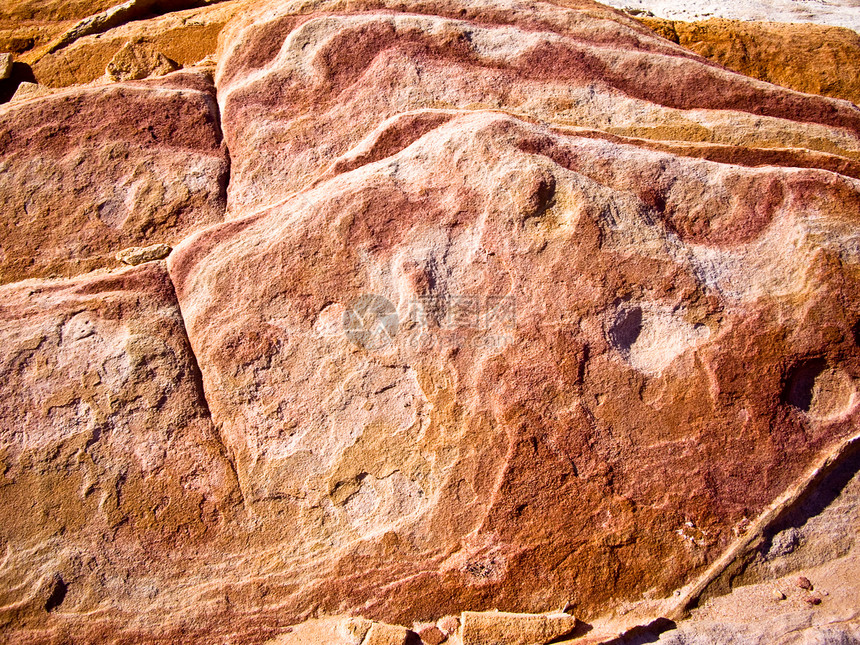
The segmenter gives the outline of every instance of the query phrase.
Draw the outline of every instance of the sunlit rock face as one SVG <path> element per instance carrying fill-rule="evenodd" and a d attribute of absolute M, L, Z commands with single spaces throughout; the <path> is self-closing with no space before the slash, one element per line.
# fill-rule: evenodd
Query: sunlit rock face
<path fill-rule="evenodd" d="M 857 104 L 860 100 L 860 6 L 857 10 L 858 23 L 855 29 L 816 25 L 717 19 L 689 22 L 640 16 L 641 21 L 661 35 L 735 71 L 799 91 L 845 99 Z"/>
<path fill-rule="evenodd" d="M 222 143 L 212 80 L 202 73 L 182 72 L 159 79 L 66 90 L 38 100 L 16 101 L 0 107 L 0 194 L 5 205 L 0 256 L 0 280 L 4 283 L 31 277 L 71 276 L 105 266 L 116 266 L 115 252 L 147 240 L 175 243 L 196 229 L 222 220 L 229 164 Z"/>
<path fill-rule="evenodd" d="M 852 301 L 858 209 L 855 161 L 842 175 L 822 168 L 842 161 L 824 151 L 803 165 L 793 151 L 760 160 L 774 142 L 831 133 L 855 158 L 858 109 L 847 103 L 792 93 L 727 72 L 668 45 L 594 4 L 578 8 L 469 5 L 461 14 L 418 3 L 407 10 L 369 4 L 348 16 L 323 4 L 302 16 L 272 5 L 227 29 L 216 78 L 232 166 L 227 222 L 185 241 L 168 260 L 213 416 L 232 455 L 247 503 L 289 534 L 291 563 L 315 562 L 300 584 L 328 609 L 342 606 L 345 588 L 355 608 L 392 620 L 475 605 L 538 611 L 571 596 L 592 612 L 614 597 L 668 592 L 727 545 L 735 525 L 756 514 L 805 466 L 807 456 L 850 430 L 855 409 L 856 343 L 851 329 L 858 314 Z M 711 146 L 632 139 L 647 129 L 664 128 L 673 140 L 695 129 Z M 727 124 L 762 124 L 729 154 Z M 308 607 L 308 595 L 298 594 L 294 607 Z"/>
<path fill-rule="evenodd" d="M 11 518 L 0 526 L 8 552 L 3 603 L 27 608 L 1 614 L 21 638 L 64 630 L 132 642 L 262 642 L 287 626 L 321 615 L 354 614 L 403 625 L 474 611 L 542 612 L 569 604 L 585 619 L 688 585 L 826 450 L 857 431 L 860 369 L 860 109 L 846 101 L 800 93 L 741 76 L 668 42 L 621 13 L 589 3 L 245 3 L 221 34 L 214 79 L 197 67 L 154 79 L 67 90 L 0 108 L 0 118 L 34 131 L 63 105 L 81 133 L 50 174 L 58 186 L 92 176 L 55 206 L 56 227 L 35 216 L 14 229 L 35 242 L 23 251 L 4 241 L 9 277 L 1 307 L 8 397 L 0 431 Z M 38 146 L 4 155 L 9 187 L 25 186 Z M 133 99 L 162 126 L 152 140 L 125 118 Z M 102 165 L 99 155 L 125 136 L 136 146 L 126 161 Z M 88 250 L 69 249 L 57 265 L 54 241 L 93 231 Z M 143 249 L 168 258 L 121 270 L 112 267 Z M 89 105 L 104 106 L 104 127 L 74 120 Z M 103 202 L 116 221 L 99 224 L 84 206 Z M 25 566 L 27 548 L 44 550 L 38 576 Z M 103 564 L 115 543 L 123 556 Z M 76 150 L 85 161 L 64 166 Z"/>
<path fill-rule="evenodd" d="M 145 639 L 152 626 L 135 636 L 134 616 L 168 608 L 178 586 L 187 585 L 202 563 L 197 553 L 216 535 L 225 515 L 233 514 L 239 499 L 235 476 L 214 433 L 202 393 L 199 372 L 185 336 L 173 289 L 162 261 L 115 273 L 90 275 L 66 281 L 27 281 L 0 287 L 0 375 L 5 387 L 0 409 L 2 440 L 2 483 L 0 497 L 2 511 L 3 579 L 0 624 L 11 642 L 56 642 L 69 632 L 82 642 L 98 642 L 130 630 L 123 640 Z"/>

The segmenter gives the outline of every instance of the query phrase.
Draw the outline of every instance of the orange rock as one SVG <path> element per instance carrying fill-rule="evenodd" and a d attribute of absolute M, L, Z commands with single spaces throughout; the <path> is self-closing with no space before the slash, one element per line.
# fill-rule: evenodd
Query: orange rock
<path fill-rule="evenodd" d="M 40 83 L 53 87 L 62 87 L 94 81 L 103 75 L 111 60 L 130 42 L 138 42 L 137 49 L 158 53 L 182 67 L 190 67 L 216 52 L 218 35 L 226 22 L 241 9 L 242 0 L 234 0 L 178 11 L 174 11 L 165 15 L 130 21 L 101 33 L 78 38 L 61 49 L 48 53 L 42 50 L 27 55 L 35 76 Z"/>
<path fill-rule="evenodd" d="M 198 383 L 199 378 L 163 262 L 120 271 L 84 276 L 68 281 L 31 281 L 0 287 L 0 374 L 6 391 L 0 402 L 2 453 L 0 464 L 0 521 L 7 554 L 3 564 L 4 636 L 11 642 L 26 642 L 58 614 L 69 616 L 81 641 L 102 641 L 102 626 L 86 617 L 106 606 L 151 607 L 186 568 L 204 566 L 203 546 L 217 536 L 224 518 L 239 501 L 235 478 L 217 440 Z"/>
<path fill-rule="evenodd" d="M 375 622 L 370 628 L 362 645 L 410 645 L 414 644 L 415 634 L 408 629 L 398 626 Z"/>
<path fill-rule="evenodd" d="M 418 636 L 420 637 L 421 641 L 430 645 L 440 645 L 447 640 L 448 635 L 435 625 L 427 625 L 417 631 Z"/>
<path fill-rule="evenodd" d="M 517 614 L 501 612 L 462 612 L 462 637 L 463 645 L 489 645 L 502 642 L 508 645 L 532 645 L 548 643 L 572 633 L 576 627 L 576 619 L 566 614 L 549 615 Z"/>
<path fill-rule="evenodd" d="M 153 76 L 160 76 L 175 71 L 178 65 L 153 48 L 142 43 L 127 43 L 114 56 L 106 67 L 106 75 L 113 81 L 139 80 Z"/>
<path fill-rule="evenodd" d="M 521 6 L 480 0 L 462 6 L 416 0 L 294 3 L 242 0 L 195 25 L 185 11 L 77 39 L 34 63 L 34 74 L 58 86 L 100 74 L 121 45 L 156 23 L 180 43 L 194 33 L 207 53 L 223 23 L 213 84 L 210 64 L 148 80 L 44 90 L 0 108 L 0 190 L 6 206 L 0 234 L 0 357 L 5 391 L 0 429 L 0 542 L 4 547 L 0 625 L 9 641 L 301 643 L 416 640 L 402 625 L 497 607 L 505 612 L 464 615 L 463 635 L 513 642 L 555 638 L 578 624 L 571 615 L 530 615 L 569 602 L 585 620 L 647 597 L 657 599 L 697 579 L 738 538 L 743 518 L 758 518 L 826 449 L 857 431 L 860 375 L 860 250 L 860 110 L 844 101 L 798 93 L 731 72 L 657 36 L 632 19 L 586 0 Z M 153 259 L 155 241 L 175 248 L 167 260 L 116 271 L 117 261 Z M 448 619 L 436 627 L 451 634 L 458 624 Z M 363 614 L 375 623 L 334 617 Z M 153 40 L 154 50 L 183 62 Z"/>
<path fill-rule="evenodd" d="M 0 224 L 4 252 L 0 258 L 0 283 L 32 277 L 69 276 L 104 267 L 117 266 L 116 253 L 129 246 L 149 246 L 152 241 L 174 243 L 199 228 L 222 220 L 228 164 L 221 140 L 211 82 L 202 73 L 183 72 L 145 82 L 76 89 L 12 103 L 0 109 L 0 152 L 5 170 L 0 175 L 0 192 L 7 211 Z"/>
<path fill-rule="evenodd" d="M 810 591 L 813 590 L 813 585 L 809 579 L 804 576 L 799 576 L 796 581 L 797 586 L 802 589 Z"/>
<path fill-rule="evenodd" d="M 848 28 L 808 24 L 765 23 L 714 18 L 696 22 L 686 22 L 652 18 L 639 19 L 662 36 L 722 65 L 746 75 L 803 92 L 841 98 L 860 105 L 860 34 Z"/>

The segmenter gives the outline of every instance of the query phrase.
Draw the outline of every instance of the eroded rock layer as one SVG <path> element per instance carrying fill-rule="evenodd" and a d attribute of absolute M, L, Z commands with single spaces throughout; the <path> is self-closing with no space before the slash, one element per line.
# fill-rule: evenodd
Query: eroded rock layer
<path fill-rule="evenodd" d="M 826 26 L 768 23 L 757 23 L 720 19 L 712 19 L 693 23 L 653 18 L 640 18 L 644 23 L 666 38 L 740 73 L 800 91 L 845 99 L 860 104 L 860 34 L 850 29 Z"/>
<path fill-rule="evenodd" d="M 0 232 L 3 253 L 0 257 L 0 281 L 7 282 L 26 278 L 76 274 L 117 263 L 113 257 L 118 250 L 150 240 L 175 244 L 194 229 L 220 221 L 224 215 L 228 162 L 221 138 L 215 91 L 209 76 L 188 70 L 159 79 L 80 89 L 71 89 L 37 100 L 14 102 L 0 107 L 0 152 L 1 158 L 0 191 L 5 207 Z"/>
<path fill-rule="evenodd" d="M 0 494 L 3 521 L 0 536 L 3 551 L 0 626 L 8 642 L 104 641 L 127 629 L 126 640 L 157 640 L 158 631 L 176 631 L 176 624 L 139 626 L 137 614 L 173 595 L 201 565 L 198 553 L 213 539 L 225 516 L 234 515 L 238 497 L 234 473 L 214 432 L 203 397 L 198 369 L 189 347 L 171 283 L 162 263 L 154 263 L 112 274 L 95 274 L 63 282 L 26 281 L 0 288 L 0 335 L 3 351 L 0 374 L 4 384 L 0 428 L 3 437 Z"/>
<path fill-rule="evenodd" d="M 4 628 L 21 641 L 260 642 L 318 615 L 362 614 L 369 639 L 411 639 L 401 626 L 427 620 L 427 639 L 448 636 L 437 619 L 467 611 L 543 612 L 569 606 L 581 620 L 664 597 L 695 580 L 827 451 L 857 433 L 860 368 L 860 109 L 847 101 L 796 92 L 735 73 L 661 38 L 621 13 L 588 1 L 526 4 L 472 0 L 455 6 L 413 2 L 248 2 L 222 30 L 213 82 L 204 66 L 147 79 L 54 90 L 0 107 L 0 190 L 5 196 L 0 317 L 7 395 L 2 404 L 2 617 Z M 116 64 L 141 61 L 133 41 Z M 554 635 L 545 619 L 515 618 Z M 577 626 L 565 613 L 552 625 Z"/>

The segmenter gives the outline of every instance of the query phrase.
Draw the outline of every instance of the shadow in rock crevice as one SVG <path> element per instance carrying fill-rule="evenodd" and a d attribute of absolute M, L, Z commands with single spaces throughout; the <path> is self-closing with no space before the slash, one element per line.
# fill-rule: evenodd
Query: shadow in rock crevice
<path fill-rule="evenodd" d="M 604 643 L 603 645 L 644 645 L 657 642 L 660 638 L 661 634 L 677 627 L 677 625 L 674 621 L 664 618 L 658 618 L 650 623 L 632 628 L 615 639 Z"/>
<path fill-rule="evenodd" d="M 12 67 L 12 71 L 10 77 L 6 79 L 0 80 L 0 104 L 10 101 L 17 90 L 19 85 L 24 82 L 37 83 L 32 70 L 29 65 L 18 62 L 14 62 Z"/>

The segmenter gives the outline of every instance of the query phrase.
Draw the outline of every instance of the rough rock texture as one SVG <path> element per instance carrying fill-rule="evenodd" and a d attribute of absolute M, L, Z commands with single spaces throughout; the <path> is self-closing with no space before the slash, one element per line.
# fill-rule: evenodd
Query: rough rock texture
<path fill-rule="evenodd" d="M 12 74 L 13 62 L 13 58 L 11 54 L 5 53 L 7 54 L 0 54 L 0 80 L 4 80 L 9 78 Z"/>
<path fill-rule="evenodd" d="M 166 258 L 172 250 L 167 244 L 156 244 L 145 247 L 132 247 L 123 250 L 116 254 L 116 259 L 125 264 L 133 266 L 147 262 Z"/>
<path fill-rule="evenodd" d="M 26 82 L 22 82 L 18 84 L 14 93 L 11 97 L 10 102 L 15 102 L 28 101 L 32 99 L 43 97 L 51 94 L 51 89 L 36 83 Z"/>
<path fill-rule="evenodd" d="M 476 5 L 455 19 L 416 4 L 408 14 L 372 8 L 352 16 L 320 13 L 298 17 L 272 6 L 227 28 L 217 76 L 226 139 L 231 151 L 230 222 L 182 243 L 168 261 L 215 420 L 233 457 L 245 497 L 262 517 L 283 513 L 293 519 L 289 561 L 315 561 L 294 608 L 343 606 L 343 588 L 370 617 L 404 620 L 465 607 L 539 611 L 571 598 L 590 613 L 620 594 L 666 593 L 721 550 L 737 524 L 757 513 L 805 467 L 808 457 L 848 432 L 855 420 L 858 349 L 852 328 L 860 314 L 855 299 L 857 180 L 803 167 L 792 157 L 770 157 L 783 167 L 759 167 L 758 151 L 737 151 L 734 166 L 656 150 L 574 127 L 612 125 L 615 133 L 681 122 L 672 136 L 720 122 L 762 123 L 763 139 L 832 134 L 846 156 L 856 154 L 860 112 L 848 103 L 797 94 L 727 72 L 651 36 L 593 4 L 574 11 L 545 5 L 527 14 Z"/>
<path fill-rule="evenodd" d="M 247 208 L 272 204 L 298 190 L 372 132 L 384 118 L 398 116 L 398 122 L 384 128 L 392 131 L 360 159 L 344 158 L 338 172 L 375 159 L 437 125 L 444 115 L 412 116 L 403 114 L 420 108 L 499 109 L 557 125 L 595 128 L 621 135 L 723 144 L 740 142 L 739 128 L 743 129 L 745 146 L 808 148 L 857 160 L 857 137 L 851 135 L 835 150 L 829 142 L 834 125 L 845 129 L 839 135 L 857 131 L 860 118 L 857 108 L 846 103 L 823 101 L 742 78 L 641 31 L 639 25 L 592 3 L 577 11 L 549 10 L 538 12 L 477 6 L 463 15 L 454 10 L 451 17 L 427 15 L 434 8 L 414 6 L 415 13 L 315 17 L 303 16 L 265 17 L 258 23 L 240 20 L 228 27 L 217 80 L 226 136 L 233 161 L 229 199 Z M 728 108 L 742 112 L 729 118 Z M 747 157 L 747 165 L 764 161 Z M 691 109 L 713 111 L 706 116 Z"/>
<path fill-rule="evenodd" d="M 205 13 L 208 5 L 216 4 L 222 0 L 110 0 L 55 2 L 40 0 L 6 0 L 0 8 L 0 51 L 6 50 L 22 54 L 21 59 L 28 64 L 36 63 L 43 57 L 57 52 L 87 37 L 97 39 L 102 34 L 115 28 L 119 31 L 124 31 L 128 24 L 137 25 L 138 35 L 149 18 L 190 8 L 195 16 L 201 11 Z M 190 29 L 187 34 L 203 35 L 200 30 Z M 200 43 L 188 42 L 185 47 L 196 48 Z"/>
<path fill-rule="evenodd" d="M 653 18 L 641 18 L 642 22 L 664 37 L 740 73 L 799 91 L 845 99 L 860 105 L 860 34 L 850 29 L 812 25 L 801 25 L 770 23 L 752 23 L 720 19 L 714 19 L 691 23 Z"/>
<path fill-rule="evenodd" d="M 0 7 L 0 50 L 23 53 L 45 44 L 80 20 L 111 7 L 118 0 L 74 0 L 67 2 L 41 2 L 37 0 L 6 0 Z"/>
<path fill-rule="evenodd" d="M 235 514 L 237 491 L 232 470 L 213 431 L 171 283 L 162 262 L 111 274 L 94 274 L 66 282 L 30 281 L 0 287 L 0 375 L 5 387 L 0 404 L 0 545 L 3 555 L 0 571 L 0 626 L 6 642 L 58 642 L 65 632 L 75 642 L 103 642 L 106 637 L 135 640 L 137 613 L 166 600 L 190 572 L 227 514 Z M 125 638 L 115 622 L 105 634 L 99 622 L 105 617 L 125 616 Z M 43 632 L 47 617 L 57 614 L 53 631 Z M 150 628 L 141 640 L 155 640 Z"/>
<path fill-rule="evenodd" d="M 422 642 L 428 645 L 440 645 L 447 640 L 447 634 L 441 630 L 437 625 L 425 625 L 416 631 Z"/>
<path fill-rule="evenodd" d="M 498 113 L 478 111 L 458 116 L 395 155 L 342 175 L 281 205 L 201 234 L 176 249 L 169 262 L 213 414 L 231 451 L 246 498 L 269 514 L 282 507 L 295 520 L 295 557 L 304 561 L 332 540 L 339 557 L 318 564 L 310 584 L 324 597 L 340 597 L 343 584 L 375 615 L 404 617 L 488 602 L 533 612 L 572 595 L 592 612 L 621 589 L 668 590 L 726 543 L 733 526 L 758 510 L 800 471 L 807 456 L 847 431 L 854 421 L 857 348 L 852 334 L 854 278 L 844 271 L 857 218 L 843 210 L 856 196 L 856 182 L 819 171 L 730 167 L 557 134 Z M 362 310 L 364 325 L 345 337 L 338 326 L 362 294 L 379 294 L 400 314 L 397 331 L 369 307 Z M 396 582 L 397 593 L 376 596 L 371 589 Z M 255 281 L 237 282 L 233 276 L 254 272 Z M 670 564 L 654 569 L 654 557 Z"/>
<path fill-rule="evenodd" d="M 417 645 L 421 642 L 417 635 L 403 627 L 394 625 L 389 625 L 382 623 L 374 623 L 368 631 L 365 638 L 362 642 L 365 645 Z"/>
<path fill-rule="evenodd" d="M 605 643 L 636 622 L 597 624 L 600 614 L 663 606 L 674 590 L 695 582 L 825 452 L 857 432 L 860 396 L 860 110 L 850 102 L 793 91 L 740 75 L 660 37 L 627 16 L 585 0 L 553 2 L 246 1 L 220 34 L 214 84 L 202 66 L 149 80 L 62 89 L 0 107 L 0 193 L 8 207 L 2 219 L 1 359 L 8 391 L 0 421 L 3 460 L 0 616 L 15 642 L 301 643 L 414 640 L 405 627 L 462 615 L 454 643 L 468 635 L 469 611 L 545 612 L 568 606 L 586 623 L 580 642 Z M 131 23 L 70 43 L 49 56 L 67 56 L 101 40 L 119 48 L 142 26 Z M 173 246 L 168 258 L 119 271 L 117 258 L 152 260 Z M 759 584 L 765 575 L 753 562 L 740 580 Z M 791 544 L 790 527 L 779 527 L 771 542 Z M 179 13 L 141 22 L 179 25 Z"/>
<path fill-rule="evenodd" d="M 115 254 L 123 248 L 155 242 L 175 243 L 196 229 L 223 219 L 228 168 L 211 79 L 202 73 L 182 72 L 152 81 L 67 90 L 36 101 L 18 101 L 0 107 L 0 196 L 6 208 L 0 224 L 0 282 L 55 275 L 73 275 L 104 266 L 118 266 Z"/>
<path fill-rule="evenodd" d="M 577 623 L 575 618 L 566 614 L 548 615 L 538 615 L 497 612 L 463 612 L 461 634 L 463 645 L 491 645 L 504 642 L 508 645 L 533 645 L 547 643 L 571 634 L 576 629 Z"/>
<path fill-rule="evenodd" d="M 104 74 L 106 67 L 114 56 L 130 42 L 138 42 L 140 46 L 154 50 L 183 67 L 192 66 L 216 51 L 218 35 L 226 22 L 248 4 L 247 0 L 233 0 L 201 7 L 187 9 L 124 24 L 105 32 L 78 38 L 66 46 L 50 53 L 35 51 L 28 56 L 34 75 L 39 82 L 52 87 L 62 87 L 94 81 Z"/>
<path fill-rule="evenodd" d="M 152 76 L 161 76 L 174 71 L 178 68 L 177 64 L 153 48 L 142 43 L 128 43 L 117 52 L 106 67 L 106 74 L 111 81 L 119 81 L 140 80 Z"/>
<path fill-rule="evenodd" d="M 788 645 L 860 643 L 860 608 L 857 603 L 860 592 L 860 543 L 858 537 L 860 526 L 860 451 L 855 451 L 799 504 L 768 532 L 759 549 L 735 572 L 734 591 L 720 597 L 712 597 L 693 612 L 689 620 L 647 641 L 678 645 L 704 645 L 710 643 L 745 643 L 765 645 L 776 642 Z"/>

